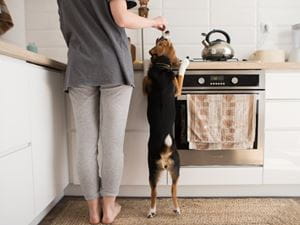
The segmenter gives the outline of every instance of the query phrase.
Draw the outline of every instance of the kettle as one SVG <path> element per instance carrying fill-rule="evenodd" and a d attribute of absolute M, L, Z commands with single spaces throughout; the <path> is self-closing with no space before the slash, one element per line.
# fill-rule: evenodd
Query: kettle
<path fill-rule="evenodd" d="M 225 61 L 234 57 L 234 51 L 233 49 L 230 45 L 230 41 L 231 41 L 229 36 L 225 31 L 221 30 L 214 29 L 207 34 L 202 32 L 202 36 L 206 37 L 205 38 L 202 42 L 204 46 L 204 48 L 202 52 L 202 57 L 204 60 L 221 61 Z M 210 41 L 210 36 L 215 33 L 220 33 L 224 35 L 226 37 L 226 41 L 219 39 L 213 40 L 215 41 Z"/>

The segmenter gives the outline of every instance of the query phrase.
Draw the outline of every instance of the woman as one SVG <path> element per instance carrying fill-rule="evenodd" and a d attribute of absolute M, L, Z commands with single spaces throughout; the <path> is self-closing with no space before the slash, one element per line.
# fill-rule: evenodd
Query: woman
<path fill-rule="evenodd" d="M 122 207 L 115 202 L 119 189 L 123 166 L 123 145 L 129 105 L 134 84 L 133 70 L 127 37 L 124 28 L 138 29 L 151 27 L 164 30 L 167 22 L 162 16 L 154 19 L 146 19 L 128 11 L 127 4 L 130 0 L 58 0 L 61 29 L 68 48 L 68 63 L 65 80 L 64 91 L 69 93 L 74 115 L 76 131 L 77 155 L 76 164 L 83 194 L 89 209 L 89 223 L 94 224 L 100 223 L 99 211 L 103 211 L 102 223 L 112 223 L 120 211 Z"/>

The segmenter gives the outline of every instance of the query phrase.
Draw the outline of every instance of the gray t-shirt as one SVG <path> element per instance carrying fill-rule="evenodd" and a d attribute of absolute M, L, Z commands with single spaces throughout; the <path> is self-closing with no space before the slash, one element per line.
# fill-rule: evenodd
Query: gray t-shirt
<path fill-rule="evenodd" d="M 57 0 L 59 8 L 60 22 L 61 29 L 68 48 L 68 63 L 65 78 L 64 87 L 64 91 L 68 93 L 68 87 L 76 87 L 80 85 L 96 86 L 107 85 L 113 85 L 124 84 L 134 86 L 134 73 L 128 39 L 124 28 L 119 27 L 115 22 L 110 11 L 109 0 Z"/>

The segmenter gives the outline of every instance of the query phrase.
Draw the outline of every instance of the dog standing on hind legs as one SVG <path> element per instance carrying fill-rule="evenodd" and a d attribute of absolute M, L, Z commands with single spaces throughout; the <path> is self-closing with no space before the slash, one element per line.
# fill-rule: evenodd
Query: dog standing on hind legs
<path fill-rule="evenodd" d="M 151 64 L 148 73 L 143 82 L 143 89 L 148 98 L 147 116 L 150 127 L 150 135 L 148 143 L 148 157 L 149 179 L 151 190 L 151 206 L 147 218 L 153 218 L 156 214 L 157 185 L 161 172 L 166 170 L 170 173 L 172 180 L 172 187 L 171 191 L 175 214 L 180 215 L 180 210 L 177 198 L 177 185 L 180 173 L 180 160 L 179 156 L 172 133 L 175 120 L 175 115 L 176 111 L 175 106 L 175 96 L 181 95 L 181 91 L 185 72 L 189 64 L 189 60 L 185 59 L 180 63 L 179 59 L 176 56 L 175 50 L 171 42 L 168 37 L 169 32 L 165 32 L 165 35 L 156 40 L 156 46 L 150 50 L 151 60 Z M 180 65 L 178 78 L 173 71 L 171 66 L 178 66 Z"/>

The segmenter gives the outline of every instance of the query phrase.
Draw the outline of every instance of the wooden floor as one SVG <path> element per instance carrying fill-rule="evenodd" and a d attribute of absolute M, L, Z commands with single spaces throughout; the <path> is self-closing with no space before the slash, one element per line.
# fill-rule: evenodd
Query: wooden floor
<path fill-rule="evenodd" d="M 70 200 L 75 200 L 82 201 L 85 199 L 82 197 L 74 196 L 64 196 L 60 202 L 58 202 L 58 203 L 48 214 L 41 222 L 39 225 L 51 225 L 52 222 L 63 208 L 64 208 L 65 204 Z M 300 206 L 300 197 L 296 197 L 298 198 L 288 198 L 290 199 L 294 199 Z"/>

